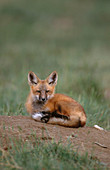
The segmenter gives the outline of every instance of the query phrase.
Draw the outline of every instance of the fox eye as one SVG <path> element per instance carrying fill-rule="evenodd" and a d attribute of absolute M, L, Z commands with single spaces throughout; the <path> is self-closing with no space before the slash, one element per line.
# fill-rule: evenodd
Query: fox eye
<path fill-rule="evenodd" d="M 50 92 L 50 90 L 46 90 L 46 93 Z"/>
<path fill-rule="evenodd" d="M 35 92 L 39 93 L 42 91 L 38 90 Z"/>

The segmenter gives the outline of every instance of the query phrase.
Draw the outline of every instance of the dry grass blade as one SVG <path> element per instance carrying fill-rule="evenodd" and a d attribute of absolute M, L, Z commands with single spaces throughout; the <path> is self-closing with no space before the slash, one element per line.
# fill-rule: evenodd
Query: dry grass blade
<path fill-rule="evenodd" d="M 95 144 L 101 147 L 106 148 L 108 147 L 104 145 L 97 142 L 95 142 Z"/>

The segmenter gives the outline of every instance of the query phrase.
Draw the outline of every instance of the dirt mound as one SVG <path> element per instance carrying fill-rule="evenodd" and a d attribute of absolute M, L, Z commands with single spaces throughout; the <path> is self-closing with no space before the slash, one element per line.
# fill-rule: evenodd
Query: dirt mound
<path fill-rule="evenodd" d="M 37 136 L 36 137 L 40 138 L 43 140 L 50 140 L 55 139 L 56 142 L 60 140 L 62 140 L 64 144 L 65 143 L 69 140 L 68 139 L 73 143 L 75 151 L 76 149 L 80 152 L 85 153 L 83 152 L 87 152 L 90 154 L 92 153 L 95 157 L 105 164 L 109 166 L 110 166 L 110 131 L 101 131 L 97 129 L 91 127 L 77 128 L 68 128 L 56 125 L 47 124 L 34 121 L 30 117 L 26 116 L 0 116 L 0 137 L 3 143 L 3 146 L 5 150 L 8 144 L 9 145 L 9 143 L 7 141 L 7 139 L 14 136 L 15 137 L 22 137 L 23 140 L 29 140 L 29 139 L 33 133 Z"/>

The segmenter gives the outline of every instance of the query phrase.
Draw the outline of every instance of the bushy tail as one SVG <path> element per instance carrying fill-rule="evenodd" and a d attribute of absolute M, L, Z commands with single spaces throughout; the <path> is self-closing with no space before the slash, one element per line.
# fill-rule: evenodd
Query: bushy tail
<path fill-rule="evenodd" d="M 80 119 L 80 127 L 81 127 L 85 126 L 87 118 L 86 119 L 86 115 L 83 115 Z"/>

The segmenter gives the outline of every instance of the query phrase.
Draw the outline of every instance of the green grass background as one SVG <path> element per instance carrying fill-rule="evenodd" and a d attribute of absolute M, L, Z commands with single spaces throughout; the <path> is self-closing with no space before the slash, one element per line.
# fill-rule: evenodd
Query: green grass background
<path fill-rule="evenodd" d="M 1 0 L 0 3 L 0 115 L 18 115 L 20 114 L 27 115 L 24 104 L 29 91 L 29 87 L 27 81 L 27 75 L 29 71 L 33 71 L 42 79 L 46 78 L 51 72 L 55 70 L 58 72 L 59 78 L 56 92 L 64 93 L 74 98 L 83 105 L 87 114 L 87 125 L 90 126 L 97 124 L 105 128 L 110 129 L 110 104 L 103 98 L 104 90 L 110 88 L 109 83 L 110 85 L 110 1 L 96 0 L 90 1 L 72 0 L 45 0 L 47 1 L 39 0 L 35 1 L 23 0 L 16 1 L 12 0 L 9 1 L 5 0 Z"/>
<path fill-rule="evenodd" d="M 56 92 L 67 94 L 81 103 L 87 114 L 87 126 L 92 126 L 96 124 L 105 128 L 106 129 L 110 129 L 110 100 L 107 101 L 104 97 L 104 92 L 106 89 L 110 89 L 110 0 L 91 0 L 72 0 L 21 0 L 17 1 L 13 0 L 0 0 L 0 115 L 28 115 L 25 109 L 24 104 L 29 91 L 29 87 L 27 81 L 27 75 L 29 71 L 33 71 L 42 79 L 46 78 L 51 72 L 55 70 L 58 72 L 59 78 Z M 83 157 L 77 155 L 67 146 L 65 147 L 54 144 L 50 144 L 49 147 L 42 143 L 39 145 L 36 140 L 36 144 L 35 148 L 31 148 L 31 142 L 20 150 L 21 143 L 16 145 L 20 149 L 14 148 L 9 151 L 8 155 L 5 159 L 3 156 L 2 150 L 0 150 L 0 156 L 2 156 L 2 160 L 6 166 L 2 166 L 2 169 L 16 169 L 18 165 L 27 169 L 49 169 L 50 166 L 53 169 L 67 169 L 65 162 L 69 162 L 69 169 L 95 169 L 102 169 L 96 162 L 89 160 L 86 155 Z M 7 167 L 7 159 L 11 163 Z M 48 150 L 50 154 L 48 156 Z"/>

